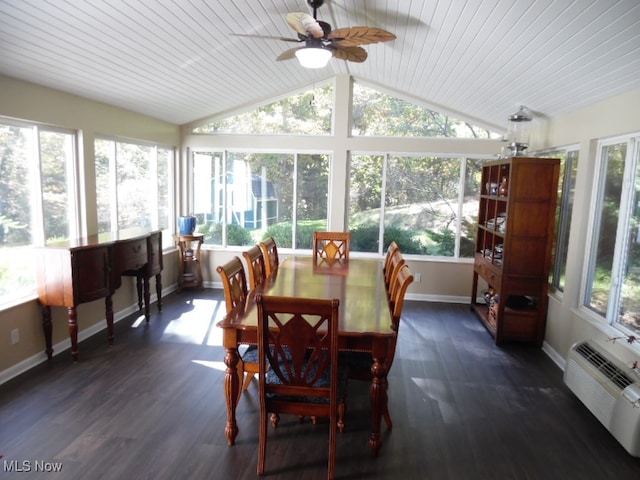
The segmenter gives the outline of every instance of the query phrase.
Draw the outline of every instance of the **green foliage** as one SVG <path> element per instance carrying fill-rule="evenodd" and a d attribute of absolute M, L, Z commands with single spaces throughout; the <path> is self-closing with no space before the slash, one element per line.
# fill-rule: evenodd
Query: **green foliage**
<path fill-rule="evenodd" d="M 276 224 L 270 225 L 266 230 L 262 238 L 262 240 L 272 237 L 276 240 L 276 244 L 280 247 L 287 248 L 292 248 L 292 222 L 281 222 Z"/>
<path fill-rule="evenodd" d="M 251 234 L 251 231 L 239 225 L 233 224 L 229 224 L 227 227 L 227 244 L 237 246 L 253 245 L 255 242 Z M 222 231 L 222 224 L 218 223 L 209 222 L 198 226 L 197 231 L 205 235 L 205 243 L 209 243 L 219 245 L 223 244 Z"/>
<path fill-rule="evenodd" d="M 296 236 L 297 242 L 297 248 L 302 249 L 312 249 L 313 245 L 313 231 L 326 231 L 326 220 L 310 220 L 306 221 L 299 221 L 297 224 Z M 276 239 L 276 243 L 284 248 L 292 248 L 292 237 L 293 227 L 291 222 L 282 222 L 268 227 L 263 236 L 263 240 L 272 236 Z"/>
<path fill-rule="evenodd" d="M 427 249 L 427 254 L 434 256 L 454 256 L 455 250 L 455 235 L 452 230 L 447 229 L 440 232 L 428 231 L 427 235 L 433 242 Z"/>
<path fill-rule="evenodd" d="M 332 130 L 331 126 L 333 109 L 333 83 L 329 83 L 316 88 L 255 109 L 251 111 L 194 128 L 192 133 L 209 134 L 222 134 L 226 133 L 259 135 L 264 134 L 319 135 L 330 135 Z"/>
<path fill-rule="evenodd" d="M 409 254 L 427 254 L 427 247 L 418 239 L 422 232 L 411 231 L 392 227 L 385 228 L 383 242 L 384 240 L 384 250 L 394 240 L 403 252 Z M 379 229 L 378 225 L 361 225 L 351 229 L 351 247 L 353 251 L 374 253 L 378 253 L 378 241 Z"/>
<path fill-rule="evenodd" d="M 355 82 L 353 90 L 353 101 L 352 110 L 353 120 L 352 131 L 353 135 L 372 136 L 446 137 L 467 138 L 499 138 L 498 134 L 452 118 L 446 115 L 360 85 Z"/>
<path fill-rule="evenodd" d="M 477 225 L 476 221 L 472 222 L 466 219 L 462 219 L 461 226 L 460 250 L 459 255 L 462 258 L 473 258 L 475 254 L 475 240 L 477 233 Z"/>

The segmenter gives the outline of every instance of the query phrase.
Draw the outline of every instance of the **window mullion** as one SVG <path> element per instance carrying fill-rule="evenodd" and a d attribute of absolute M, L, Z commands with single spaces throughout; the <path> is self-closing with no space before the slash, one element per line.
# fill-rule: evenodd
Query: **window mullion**
<path fill-rule="evenodd" d="M 384 250 L 384 242 L 385 220 L 385 215 L 386 195 L 387 173 L 390 154 L 386 152 L 383 158 L 382 175 L 381 191 L 379 228 L 379 232 L 378 253 L 383 256 Z"/>
<path fill-rule="evenodd" d="M 44 246 L 46 243 L 44 224 L 44 210 L 42 176 L 42 161 L 40 135 L 39 127 L 34 126 L 32 130 L 33 138 L 33 147 L 31 157 L 31 162 L 32 168 L 30 169 L 32 177 L 31 183 L 35 194 L 31 197 L 32 218 L 33 244 L 39 246 Z"/>
<path fill-rule="evenodd" d="M 467 165 L 469 160 L 465 157 L 459 158 L 460 166 L 460 173 L 458 191 L 458 203 L 456 223 L 456 230 L 454 244 L 454 252 L 453 254 L 456 259 L 460 258 L 460 250 L 462 226 L 463 210 L 465 193 L 465 184 Z"/>
<path fill-rule="evenodd" d="M 298 168 L 299 154 L 294 152 L 293 179 L 293 189 L 292 202 L 293 206 L 292 211 L 292 240 L 291 247 L 295 250 L 297 246 L 296 239 L 296 231 L 298 207 Z"/>

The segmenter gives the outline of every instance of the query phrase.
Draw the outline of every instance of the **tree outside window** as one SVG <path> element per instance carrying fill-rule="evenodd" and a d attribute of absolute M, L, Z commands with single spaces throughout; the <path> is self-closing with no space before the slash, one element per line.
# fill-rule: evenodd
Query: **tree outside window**
<path fill-rule="evenodd" d="M 170 175 L 174 151 L 170 148 L 104 139 L 95 139 L 96 190 L 98 221 L 98 233 L 114 231 L 137 227 L 149 230 L 168 230 L 172 213 L 170 187 L 172 179 Z M 164 239 L 169 243 L 172 237 L 166 234 Z"/>
<path fill-rule="evenodd" d="M 449 257 L 473 257 L 473 243 L 477 213 L 481 160 L 452 157 L 448 158 L 415 156 L 353 154 L 350 165 L 349 228 L 352 233 L 351 248 L 355 251 L 382 253 L 392 240 L 396 241 L 404 253 L 409 254 Z M 379 243 L 382 237 L 382 249 Z"/>
<path fill-rule="evenodd" d="M 591 239 L 587 288 L 585 294 L 585 305 L 610 323 L 615 323 L 636 335 L 640 333 L 640 207 L 639 200 L 640 182 L 639 151 L 637 146 L 640 137 L 631 137 L 624 141 L 618 140 L 601 142 L 599 150 L 599 171 L 597 191 L 597 203 L 594 213 L 593 237 Z"/>
<path fill-rule="evenodd" d="M 33 125 L 2 123 L 0 127 L 0 305 L 34 294 L 36 290 L 35 265 L 32 250 L 34 246 L 41 246 L 56 241 L 69 239 L 78 235 L 77 214 L 77 195 L 73 185 L 76 165 L 75 132 Z"/>

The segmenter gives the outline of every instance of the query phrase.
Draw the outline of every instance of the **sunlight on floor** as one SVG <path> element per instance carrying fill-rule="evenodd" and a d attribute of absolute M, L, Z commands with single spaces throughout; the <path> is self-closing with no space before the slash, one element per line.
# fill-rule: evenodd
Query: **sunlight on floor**
<path fill-rule="evenodd" d="M 226 370 L 226 365 L 221 361 L 214 361 L 196 360 L 192 360 L 193 363 L 212 369 L 223 372 L 227 371 Z"/>
<path fill-rule="evenodd" d="M 216 323 L 222 319 L 225 311 L 225 306 L 224 301 L 209 299 L 190 299 L 185 302 L 187 305 L 180 317 L 172 320 L 168 323 L 163 334 L 163 340 L 186 343 L 211 346 L 222 346 L 222 330 L 216 326 Z"/>
<path fill-rule="evenodd" d="M 145 317 L 144 315 L 140 315 L 134 322 L 131 327 L 132 328 L 137 328 L 143 325 L 145 321 Z"/>
<path fill-rule="evenodd" d="M 460 413 L 456 408 L 454 404 L 450 401 L 451 393 L 446 390 L 446 383 L 440 380 L 412 377 L 412 380 L 416 386 L 423 394 L 423 401 L 428 402 L 435 402 L 437 405 L 444 423 L 456 423 L 461 417 Z"/>

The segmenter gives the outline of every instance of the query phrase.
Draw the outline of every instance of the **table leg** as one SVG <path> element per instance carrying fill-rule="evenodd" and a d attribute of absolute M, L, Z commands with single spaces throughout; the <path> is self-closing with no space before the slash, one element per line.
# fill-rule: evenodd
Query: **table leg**
<path fill-rule="evenodd" d="M 156 282 L 157 304 L 158 311 L 162 311 L 162 278 L 161 273 L 159 273 L 155 276 Z"/>
<path fill-rule="evenodd" d="M 43 307 L 42 315 L 43 313 L 43 329 L 45 338 L 47 359 L 51 360 L 53 355 L 52 340 L 52 331 L 51 310 L 50 306 L 47 305 Z"/>
<path fill-rule="evenodd" d="M 238 429 L 236 421 L 236 410 L 240 389 L 240 384 L 237 367 L 239 362 L 239 356 L 237 347 L 227 347 L 224 362 L 227 367 L 225 374 L 224 384 L 227 410 L 227 422 L 225 428 L 225 434 L 228 440 L 230 446 L 234 445 L 236 437 L 238 433 Z"/>
<path fill-rule="evenodd" d="M 69 334 L 71 342 L 71 353 L 73 361 L 77 363 L 79 354 L 78 345 L 78 333 L 77 316 L 77 312 L 75 307 L 68 307 L 68 324 Z"/>
<path fill-rule="evenodd" d="M 387 396 L 386 381 L 387 370 L 385 362 L 386 352 L 381 350 L 378 354 L 374 346 L 373 359 L 373 363 L 371 368 L 372 380 L 370 391 L 370 396 L 372 415 L 372 429 L 369 444 L 371 448 L 373 456 L 377 456 L 382 445 L 382 440 L 380 434 L 380 430 L 383 413 L 387 411 Z"/>
<path fill-rule="evenodd" d="M 105 300 L 105 313 L 107 325 L 108 337 L 108 344 L 113 346 L 114 340 L 114 318 L 112 296 L 108 294 Z"/>
<path fill-rule="evenodd" d="M 136 274 L 136 287 L 138 298 L 138 302 L 139 310 L 142 310 L 143 306 L 143 280 L 140 271 Z M 145 290 L 144 289 L 145 296 L 145 300 L 146 298 L 146 293 L 149 289 Z"/>
<path fill-rule="evenodd" d="M 144 312 L 146 323 L 149 323 L 150 315 L 150 286 L 149 277 L 145 274 L 142 280 L 143 284 L 144 304 Z"/>

